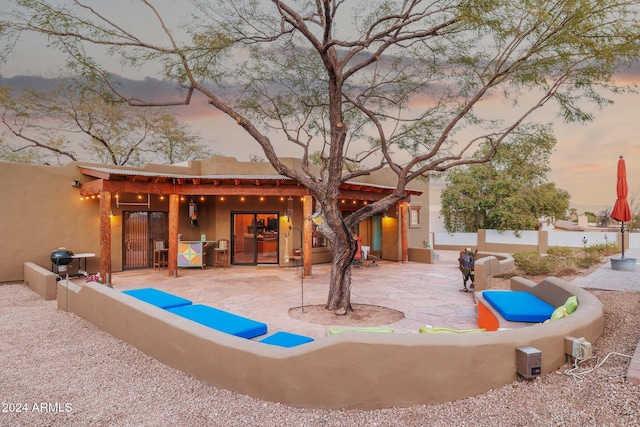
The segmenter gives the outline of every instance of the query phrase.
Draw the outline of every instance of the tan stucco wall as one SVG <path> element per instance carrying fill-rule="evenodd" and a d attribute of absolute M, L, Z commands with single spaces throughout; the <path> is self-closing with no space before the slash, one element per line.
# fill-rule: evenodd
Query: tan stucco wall
<path fill-rule="evenodd" d="M 43 300 L 53 300 L 57 299 L 57 293 L 56 274 L 33 263 L 29 262 L 24 264 L 24 282 L 28 287 L 39 295 Z"/>
<path fill-rule="evenodd" d="M 0 282 L 23 281 L 23 266 L 25 262 L 32 262 L 47 269 L 51 268 L 50 254 L 55 248 L 64 247 L 76 253 L 95 253 L 99 256 L 99 222 L 97 214 L 98 201 L 84 202 L 80 200 L 78 188 L 72 186 L 72 180 L 80 180 L 84 177 L 79 172 L 76 164 L 57 167 L 12 163 L 0 163 L 0 225 L 2 240 L 0 247 Z M 100 262 L 97 257 L 88 260 L 90 271 L 98 271 Z M 78 263 L 73 261 L 72 268 L 76 269 Z"/>
<path fill-rule="evenodd" d="M 480 291 L 491 286 L 490 285 L 491 277 L 500 274 L 515 270 L 515 260 L 510 256 L 506 254 L 495 254 L 484 252 L 478 252 L 474 265 L 474 291 Z"/>
<path fill-rule="evenodd" d="M 0 282 L 19 281 L 24 279 L 23 268 L 24 262 L 32 262 L 44 268 L 51 268 L 49 256 L 54 249 L 64 247 L 76 253 L 95 253 L 96 257 L 88 259 L 88 272 L 94 273 L 100 270 L 100 249 L 99 198 L 80 200 L 80 189 L 72 185 L 72 181 L 87 182 L 90 178 L 81 174 L 77 166 L 100 167 L 106 166 L 86 163 L 71 163 L 61 167 L 11 163 L 0 163 L 0 198 L 2 205 L 0 212 L 0 224 L 3 243 L 0 247 Z M 264 203 L 258 196 L 249 196 L 243 203 L 236 197 L 227 197 L 223 202 L 219 197 L 207 196 L 204 201 L 194 198 L 198 206 L 198 228 L 192 227 L 187 216 L 189 197 L 180 202 L 179 232 L 184 240 L 199 240 L 203 230 L 210 240 L 231 237 L 230 211 L 275 211 L 283 214 L 288 206 L 278 197 L 268 197 Z M 148 165 L 141 169 L 148 171 L 187 174 L 277 174 L 272 166 L 263 162 L 239 162 L 235 159 L 226 157 L 214 157 L 206 160 L 189 161 L 184 165 Z M 111 268 L 113 272 L 123 271 L 123 251 L 122 232 L 123 211 L 168 211 L 168 196 L 161 199 L 159 194 L 151 194 L 149 206 L 116 206 L 116 196 L 112 194 L 111 241 Z M 383 223 L 382 258 L 399 261 L 401 254 L 399 221 L 397 210 L 392 208 Z M 413 196 L 412 200 L 425 206 L 421 211 L 421 227 L 408 231 L 408 247 L 421 247 L 428 234 L 428 215 L 428 183 L 421 181 L 410 184 L 410 188 L 423 191 L 422 196 Z M 290 250 L 300 246 L 299 232 L 295 230 L 286 238 L 287 226 L 281 223 L 280 246 L 280 265 L 287 266 L 284 260 L 285 242 Z M 394 175 L 389 171 L 377 171 L 373 176 L 359 178 L 362 182 L 395 186 Z M 330 262 L 331 254 L 327 249 L 313 249 L 312 262 Z M 300 230 L 302 222 L 302 207 L 299 198 L 294 198 L 294 227 Z M 146 202 L 146 194 L 142 200 L 133 199 L 131 194 L 122 195 L 119 201 Z M 292 165 L 299 165 L 300 159 L 282 159 Z M 70 272 L 74 273 L 78 263 L 74 261 Z"/>
<path fill-rule="evenodd" d="M 99 284 L 89 283 L 81 288 L 71 284 L 68 294 L 64 282 L 58 283 L 58 307 L 66 308 L 105 331 L 164 363 L 214 385 L 262 399 L 299 407 L 374 409 L 446 402 L 479 394 L 517 380 L 515 347 L 532 346 L 542 351 L 542 375 L 560 367 L 565 362 L 564 341 L 565 336 L 584 337 L 592 343 L 603 333 L 603 305 L 588 292 L 561 280 L 547 280 L 539 290 L 544 300 L 550 294 L 554 299 L 568 292 L 577 296 L 580 304 L 576 312 L 565 318 L 550 323 L 503 331 L 466 334 L 386 334 L 349 331 L 319 339 L 311 343 L 289 349 L 271 346 L 225 334 L 195 323 Z M 527 281 L 519 281 L 517 287 L 528 287 Z"/>

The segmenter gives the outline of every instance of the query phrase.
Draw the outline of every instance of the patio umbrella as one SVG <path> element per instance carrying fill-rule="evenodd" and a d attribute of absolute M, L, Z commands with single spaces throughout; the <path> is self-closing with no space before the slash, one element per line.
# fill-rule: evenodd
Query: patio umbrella
<path fill-rule="evenodd" d="M 626 175 L 626 169 L 625 162 L 622 155 L 621 155 L 618 162 L 617 171 L 617 199 L 611 214 L 611 218 L 621 222 L 622 244 L 622 258 L 624 258 L 624 234 L 625 230 L 624 223 L 629 222 L 632 218 L 630 208 L 627 200 L 628 190 Z"/>

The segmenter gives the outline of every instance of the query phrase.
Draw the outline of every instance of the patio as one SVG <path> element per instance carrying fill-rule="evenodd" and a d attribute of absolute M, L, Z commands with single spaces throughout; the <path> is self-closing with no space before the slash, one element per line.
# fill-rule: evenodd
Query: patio
<path fill-rule="evenodd" d="M 112 280 L 113 289 L 124 290 L 151 287 L 189 299 L 194 302 L 208 305 L 267 323 L 270 331 L 282 330 L 318 338 L 326 336 L 329 328 L 340 326 L 315 324 L 293 319 L 288 314 L 289 308 L 302 306 L 302 286 L 304 286 L 304 306 L 324 305 L 328 294 L 330 264 L 313 265 L 313 276 L 302 278 L 302 267 L 285 268 L 273 266 L 243 267 L 239 266 L 223 269 L 180 268 L 178 278 L 167 277 L 167 270 L 155 271 L 151 269 L 133 270 L 114 274 Z M 403 263 L 381 261 L 379 267 L 364 267 L 352 270 L 352 304 L 363 304 L 383 306 L 403 312 L 406 318 L 389 325 L 374 325 L 366 323 L 360 326 L 385 326 L 393 328 L 396 332 L 417 333 L 420 327 L 428 324 L 438 327 L 457 329 L 469 329 L 478 327 L 473 293 L 461 293 L 461 276 L 457 266 L 457 251 L 441 251 L 439 264 Z M 78 284 L 84 283 L 82 278 L 71 280 Z"/>

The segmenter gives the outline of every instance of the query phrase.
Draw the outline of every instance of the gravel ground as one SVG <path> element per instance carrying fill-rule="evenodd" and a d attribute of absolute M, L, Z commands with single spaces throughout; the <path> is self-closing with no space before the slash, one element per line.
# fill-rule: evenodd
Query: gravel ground
<path fill-rule="evenodd" d="M 623 426 L 640 425 L 640 387 L 627 383 L 625 377 L 629 359 L 613 354 L 596 370 L 578 377 L 567 375 L 570 365 L 531 381 L 518 381 L 478 396 L 444 404 L 368 411 L 303 409 L 263 401 L 214 387 L 164 365 L 74 315 L 57 310 L 55 302 L 44 301 L 23 285 L 1 285 L 0 293 L 0 425 L 5 426 L 109 426 L 165 426 L 169 425 L 204 426 L 492 426 Z M 605 305 L 605 333 L 593 346 L 594 354 L 602 359 L 612 352 L 632 355 L 640 336 L 640 293 L 592 291 Z M 594 359 L 579 367 L 582 372 L 598 363 Z"/>

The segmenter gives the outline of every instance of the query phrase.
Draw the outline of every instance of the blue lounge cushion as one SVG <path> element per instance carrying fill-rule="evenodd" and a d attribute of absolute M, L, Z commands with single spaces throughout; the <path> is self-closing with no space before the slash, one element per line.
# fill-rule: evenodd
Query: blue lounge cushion
<path fill-rule="evenodd" d="M 288 348 L 294 347 L 303 344 L 314 341 L 312 338 L 305 336 L 282 331 L 279 331 L 259 341 L 259 342 L 272 345 Z"/>
<path fill-rule="evenodd" d="M 191 305 L 193 301 L 152 288 L 140 288 L 142 289 L 127 290 L 122 292 L 124 293 L 163 309 L 167 309 L 177 307 Z"/>
<path fill-rule="evenodd" d="M 172 308 L 167 311 L 171 312 L 208 327 L 236 336 L 244 338 L 253 338 L 267 333 L 267 324 L 253 320 L 202 304 L 196 304 L 194 305 L 184 306 Z"/>
<path fill-rule="evenodd" d="M 556 307 L 554 307 L 532 294 L 522 291 L 507 291 L 492 290 L 483 292 L 484 299 L 491 304 L 506 321 L 537 323 L 543 322 L 551 317 Z"/>

